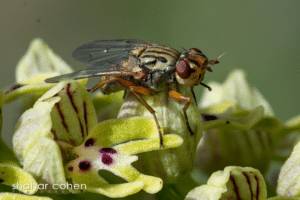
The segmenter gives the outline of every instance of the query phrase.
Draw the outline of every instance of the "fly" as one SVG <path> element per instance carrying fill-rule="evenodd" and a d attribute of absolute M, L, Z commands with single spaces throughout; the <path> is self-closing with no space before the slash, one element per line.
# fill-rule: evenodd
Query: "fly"
<path fill-rule="evenodd" d="M 163 138 L 161 129 L 154 110 L 140 95 L 153 95 L 158 92 L 162 91 L 166 87 L 168 87 L 169 95 L 174 99 L 178 101 L 186 102 L 183 111 L 188 130 L 193 134 L 189 124 L 186 112 L 191 102 L 191 98 L 183 95 L 173 90 L 174 85 L 177 83 L 189 86 L 195 98 L 193 90 L 194 86 L 200 84 L 211 90 L 211 88 L 202 82 L 206 71 L 212 71 L 208 64 L 213 65 L 219 63 L 218 59 L 209 61 L 205 55 L 198 48 L 192 48 L 180 54 L 177 50 L 146 41 L 130 39 L 128 40 L 100 40 L 87 43 L 75 49 L 72 55 L 74 59 L 81 62 L 88 63 L 91 67 L 72 73 L 54 77 L 44 80 L 48 83 L 53 83 L 69 79 L 80 79 L 101 76 L 101 82 L 87 91 L 93 92 L 99 88 L 106 94 L 126 89 L 130 91 L 148 110 L 152 115 L 156 123 L 159 134 L 160 142 L 160 146 L 163 147 Z"/>

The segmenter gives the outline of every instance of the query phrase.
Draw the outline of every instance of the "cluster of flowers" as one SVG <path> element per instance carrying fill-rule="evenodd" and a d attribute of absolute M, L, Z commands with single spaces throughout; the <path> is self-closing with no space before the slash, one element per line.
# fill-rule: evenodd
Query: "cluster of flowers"
<path fill-rule="evenodd" d="M 46 78 L 74 71 L 40 39 L 35 39 L 31 44 L 28 51 L 20 61 L 16 69 L 16 83 L 0 93 L 0 106 L 20 98 L 22 102 L 21 116 L 15 127 L 13 138 L 13 151 L 0 139 L 0 199 L 56 199 L 69 198 L 73 199 L 92 198 L 119 198 L 131 195 L 131 199 L 140 199 L 152 194 L 161 199 L 267 199 L 267 187 L 269 194 L 276 191 L 277 196 L 269 199 L 284 199 L 288 196 L 300 197 L 300 171 L 296 164 L 300 162 L 298 150 L 300 146 L 297 132 L 300 128 L 300 115 L 284 123 L 276 118 L 270 106 L 257 89 L 250 87 L 246 80 L 244 72 L 240 70 L 233 71 L 223 84 L 213 83 L 208 84 L 213 88 L 212 92 L 205 91 L 198 107 L 194 101 L 187 111 L 189 123 L 195 135 L 191 135 L 187 129 L 182 110 L 183 104 L 168 97 L 166 92 L 144 98 L 157 112 L 158 119 L 164 130 L 164 148 L 160 148 L 156 124 L 147 110 L 142 105 L 138 111 L 138 116 L 119 119 L 117 114 L 122 106 L 124 91 L 105 96 L 99 91 L 91 95 L 85 89 L 86 79 L 78 81 L 65 81 L 55 84 L 43 83 Z M 181 85 L 177 88 L 182 94 L 190 96 L 190 90 Z M 25 194 L 19 194 L 10 191 L 14 189 Z"/>

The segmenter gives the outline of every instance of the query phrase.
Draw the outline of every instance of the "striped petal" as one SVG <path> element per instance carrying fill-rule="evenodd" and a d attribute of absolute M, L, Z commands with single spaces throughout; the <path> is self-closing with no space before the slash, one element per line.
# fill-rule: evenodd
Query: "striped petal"
<path fill-rule="evenodd" d="M 198 187 L 189 192 L 185 199 L 188 200 L 198 200 L 207 199 L 211 200 L 228 199 L 256 199 L 263 200 L 267 198 L 266 184 L 261 173 L 257 170 L 253 168 L 247 167 L 244 168 L 240 167 L 230 166 L 232 167 L 227 167 L 222 171 L 218 171 L 212 174 L 206 184 Z"/>

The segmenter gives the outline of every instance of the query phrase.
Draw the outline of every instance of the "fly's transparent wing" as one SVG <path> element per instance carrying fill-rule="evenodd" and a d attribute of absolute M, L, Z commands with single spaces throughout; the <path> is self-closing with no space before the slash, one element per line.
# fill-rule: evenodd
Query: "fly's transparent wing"
<path fill-rule="evenodd" d="M 121 73 L 121 62 L 127 59 L 130 51 L 140 48 L 151 43 L 141 40 L 128 39 L 130 40 L 103 40 L 90 42 L 83 45 L 74 50 L 72 55 L 75 60 L 89 64 L 91 67 L 72 73 L 58 76 L 46 79 L 45 82 L 49 83 L 53 83 L 58 82 L 63 80 L 74 79 L 79 79 L 88 78 L 94 76 L 117 76 L 126 75 L 125 72 Z"/>
<path fill-rule="evenodd" d="M 114 63 L 117 64 L 124 60 L 128 58 L 128 55 L 129 51 L 140 48 L 151 43 L 141 40 L 136 40 L 132 39 L 130 40 L 103 40 L 90 42 L 83 45 L 74 50 L 72 54 L 73 58 L 78 61 L 90 64 L 92 66 L 99 66 L 106 62 L 110 63 Z"/>
<path fill-rule="evenodd" d="M 44 81 L 47 83 L 55 83 L 61 81 L 73 79 L 74 80 L 87 78 L 95 76 L 117 76 L 126 75 L 126 72 L 124 72 L 124 73 L 118 70 L 119 67 L 112 68 L 111 64 L 107 63 L 105 63 L 100 67 L 91 67 L 72 73 L 62 75 L 49 78 Z"/>

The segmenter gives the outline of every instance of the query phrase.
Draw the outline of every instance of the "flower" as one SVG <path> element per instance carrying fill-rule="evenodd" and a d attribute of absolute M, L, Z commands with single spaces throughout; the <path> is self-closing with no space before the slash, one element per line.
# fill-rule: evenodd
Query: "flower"
<path fill-rule="evenodd" d="M 208 180 L 207 184 L 197 187 L 189 192 L 185 199 L 187 200 L 198 199 L 211 199 L 209 200 L 217 199 L 215 200 L 222 199 L 267 199 L 267 194 L 266 185 L 263 177 L 261 173 L 256 169 L 249 167 L 242 168 L 244 167 L 230 166 L 232 167 L 227 167 L 222 171 L 218 171 L 213 173 Z"/>
<path fill-rule="evenodd" d="M 205 131 L 197 150 L 196 161 L 196 165 L 204 172 L 208 175 L 213 172 L 229 165 L 244 166 L 250 166 L 258 169 L 262 172 L 265 171 L 278 143 L 283 136 L 279 133 L 282 129 L 282 123 L 274 117 L 274 114 L 269 104 L 256 88 L 250 87 L 246 80 L 244 71 L 236 70 L 231 73 L 223 84 L 211 83 L 210 85 L 213 89 L 211 93 L 205 92 L 199 104 L 200 110 L 205 121 L 204 126 Z"/>

